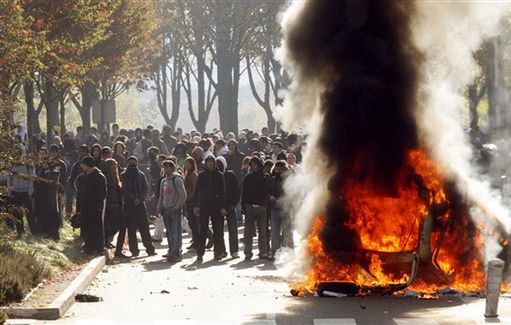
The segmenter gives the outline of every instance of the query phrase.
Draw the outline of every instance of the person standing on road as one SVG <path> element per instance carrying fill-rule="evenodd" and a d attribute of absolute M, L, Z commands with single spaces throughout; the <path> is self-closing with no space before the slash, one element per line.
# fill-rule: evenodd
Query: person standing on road
<path fill-rule="evenodd" d="M 105 248 L 114 248 L 112 243 L 114 235 L 118 232 L 123 218 L 122 213 L 122 199 L 120 182 L 118 170 L 118 165 L 115 159 L 110 158 L 105 160 L 105 174 L 107 185 L 107 190 L 105 214 L 104 218 L 105 240 Z"/>
<path fill-rule="evenodd" d="M 181 224 L 182 208 L 186 200 L 187 195 L 185 189 L 183 178 L 176 172 L 176 166 L 174 162 L 170 160 L 163 161 L 163 168 L 165 176 L 160 185 L 160 193 L 157 208 L 158 213 L 162 214 L 167 231 L 167 235 L 169 250 L 167 258 L 172 264 L 182 260 L 181 250 L 182 244 L 182 231 Z"/>
<path fill-rule="evenodd" d="M 241 204 L 246 218 L 244 231 L 245 245 L 245 258 L 249 261 L 252 257 L 253 238 L 255 235 L 255 224 L 257 224 L 259 254 L 259 258 L 264 259 L 268 258 L 268 249 L 267 230 L 268 226 L 267 213 L 267 209 L 269 194 L 269 187 L 268 180 L 263 170 L 263 165 L 260 159 L 256 157 L 252 157 L 250 161 L 250 167 L 251 171 L 243 180 Z"/>
<path fill-rule="evenodd" d="M 230 253 L 233 258 L 238 258 L 239 245 L 238 244 L 238 233 L 237 224 L 236 207 L 240 200 L 240 186 L 237 177 L 231 170 L 227 170 L 228 166 L 225 158 L 221 156 L 216 158 L 217 169 L 224 174 L 225 186 L 226 190 L 224 210 L 225 208 L 229 237 L 229 247 Z"/>
<path fill-rule="evenodd" d="M 145 204 L 145 200 L 148 195 L 148 186 L 144 174 L 138 168 L 138 159 L 134 156 L 130 156 L 127 161 L 127 169 L 121 174 L 121 178 L 124 213 L 127 223 L 130 251 L 134 257 L 139 256 L 139 251 L 136 232 L 139 231 L 142 238 L 142 241 L 148 255 L 151 256 L 155 255 L 155 249 L 152 243 L 149 228 L 148 216 Z"/>
<path fill-rule="evenodd" d="M 207 236 L 207 232 L 210 218 L 213 226 L 214 252 L 214 257 L 216 261 L 226 257 L 225 248 L 222 210 L 224 205 L 225 195 L 225 184 L 223 175 L 220 171 L 216 170 L 216 164 L 214 156 L 210 155 L 205 158 L 205 170 L 200 173 L 198 178 L 196 190 L 196 197 L 198 197 L 198 206 L 195 213 L 199 215 L 200 227 L 199 241 L 197 247 L 197 262 L 202 262 L 204 253 Z"/>
<path fill-rule="evenodd" d="M 104 231 L 103 216 L 107 189 L 105 177 L 96 166 L 92 157 L 87 156 L 81 160 L 81 168 L 83 173 L 79 178 L 78 183 L 80 184 L 77 196 L 77 200 L 79 203 L 80 223 L 82 240 L 84 241 L 84 252 L 87 254 L 102 254 L 105 242 L 104 239 Z"/>
<path fill-rule="evenodd" d="M 157 177 L 152 179 L 152 185 L 154 188 L 154 199 L 156 203 L 155 206 L 156 206 L 160 197 L 160 187 L 161 183 L 165 176 L 163 170 L 163 162 L 169 158 L 165 155 L 159 154 L 156 159 L 156 165 L 160 168 L 160 173 Z M 158 243 L 162 242 L 162 239 L 165 227 L 164 223 L 163 216 L 156 212 L 156 217 L 154 230 L 152 238 L 152 241 Z"/>
<path fill-rule="evenodd" d="M 187 220 L 191 230 L 192 236 L 192 242 L 188 249 L 196 249 L 197 244 L 199 241 L 199 231 L 200 227 L 199 220 L 199 216 L 195 214 L 194 207 L 197 205 L 196 188 L 198 177 L 198 173 L 195 158 L 189 157 L 185 160 L 184 177 L 184 183 L 187 196 L 185 207 L 185 212 Z"/>

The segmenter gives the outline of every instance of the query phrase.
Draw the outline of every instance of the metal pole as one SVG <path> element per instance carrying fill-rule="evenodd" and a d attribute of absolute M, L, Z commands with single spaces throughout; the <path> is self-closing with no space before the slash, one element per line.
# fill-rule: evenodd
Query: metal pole
<path fill-rule="evenodd" d="M 484 317 L 498 317 L 497 311 L 498 307 L 498 302 L 500 294 L 503 274 L 504 264 L 503 260 L 494 259 L 489 262 L 488 266 L 486 296 L 486 307 Z"/>

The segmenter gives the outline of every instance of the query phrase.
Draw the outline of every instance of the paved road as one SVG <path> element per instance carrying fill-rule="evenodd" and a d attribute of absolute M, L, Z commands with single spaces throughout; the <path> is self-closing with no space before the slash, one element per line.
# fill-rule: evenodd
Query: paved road
<path fill-rule="evenodd" d="M 166 252 L 165 242 L 157 246 L 158 256 L 145 257 L 142 250 L 140 257 L 129 262 L 108 267 L 108 272 L 99 275 L 87 292 L 103 297 L 102 303 L 76 303 L 63 318 L 55 322 L 43 322 L 49 324 L 182 324 L 313 324 L 317 325 L 338 324 L 484 324 L 484 301 L 479 299 L 419 300 L 412 298 L 390 297 L 352 298 L 326 298 L 310 297 L 298 298 L 290 296 L 286 280 L 286 270 L 276 267 L 272 262 L 259 260 L 247 261 L 228 258 L 220 262 L 213 261 L 213 252 L 207 252 L 201 265 L 194 264 L 195 255 L 186 253 L 182 262 L 172 266 L 160 256 Z M 511 324 L 511 299 L 501 299 L 500 319 L 490 321 L 504 324 Z M 184 239 L 184 248 L 188 243 L 188 239 Z"/>

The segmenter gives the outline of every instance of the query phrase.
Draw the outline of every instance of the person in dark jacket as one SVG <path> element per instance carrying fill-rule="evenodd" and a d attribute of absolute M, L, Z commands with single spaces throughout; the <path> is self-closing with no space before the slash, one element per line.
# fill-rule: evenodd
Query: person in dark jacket
<path fill-rule="evenodd" d="M 238 258 L 239 245 L 238 244 L 238 231 L 237 226 L 236 207 L 240 200 L 241 191 L 239 182 L 237 177 L 231 170 L 227 170 L 228 165 L 224 157 L 217 157 L 216 160 L 217 170 L 224 173 L 225 186 L 226 192 L 224 204 L 224 210 L 225 208 L 229 237 L 229 247 L 230 253 L 233 258 Z"/>
<path fill-rule="evenodd" d="M 257 224 L 259 254 L 259 258 L 264 259 L 268 258 L 268 251 L 267 228 L 268 228 L 267 209 L 269 194 L 269 182 L 263 170 L 263 164 L 259 158 L 253 157 L 250 161 L 250 166 L 251 172 L 244 177 L 242 188 L 242 198 L 241 202 L 244 213 L 246 217 L 245 222 L 244 234 L 245 240 L 245 259 L 250 260 L 253 256 L 252 252 L 253 238 L 255 234 L 255 224 Z"/>
<path fill-rule="evenodd" d="M 122 198 L 120 181 L 117 162 L 111 158 L 105 159 L 105 173 L 107 188 L 106 204 L 104 221 L 105 241 L 105 248 L 114 248 L 112 241 L 114 236 L 119 230 L 123 219 L 122 212 Z"/>
<path fill-rule="evenodd" d="M 121 175 L 122 192 L 123 202 L 123 212 L 126 219 L 127 223 L 130 251 L 133 256 L 139 256 L 139 251 L 136 233 L 138 229 L 142 238 L 142 241 L 148 255 L 151 256 L 155 255 L 155 249 L 152 243 L 149 228 L 148 216 L 145 204 L 145 200 L 148 195 L 148 186 L 144 174 L 138 168 L 138 160 L 135 156 L 130 156 L 127 161 L 127 169 Z M 117 242 L 118 250 L 120 245 L 122 247 L 122 243 Z"/>
<path fill-rule="evenodd" d="M 72 166 L 70 171 L 68 180 L 68 184 L 70 184 L 74 190 L 76 195 L 76 185 L 75 183 L 78 177 L 82 172 L 81 167 L 81 160 L 85 157 L 89 155 L 89 149 L 87 145 L 81 145 L 79 149 L 78 150 L 78 159 Z"/>
<path fill-rule="evenodd" d="M 227 256 L 225 248 L 223 224 L 223 212 L 225 216 L 225 209 L 223 208 L 225 204 L 225 184 L 223 175 L 220 171 L 216 170 L 216 164 L 214 156 L 208 156 L 205 160 L 205 170 L 200 173 L 197 181 L 196 192 L 196 196 L 198 199 L 198 206 L 195 213 L 199 215 L 200 226 L 199 233 L 199 241 L 197 244 L 197 262 L 202 262 L 206 243 L 208 226 L 210 217 L 213 227 L 214 249 L 214 256 L 215 260 L 220 260 Z"/>
<path fill-rule="evenodd" d="M 95 165 L 92 157 L 84 157 L 81 162 L 81 167 L 83 174 L 79 176 L 78 184 L 79 184 L 77 196 L 78 206 L 80 217 L 81 236 L 84 243 L 84 253 L 89 254 L 102 254 L 104 247 L 104 234 L 103 215 L 107 189 L 105 177 Z"/>
<path fill-rule="evenodd" d="M 270 195 L 269 199 L 271 207 L 271 232 L 270 236 L 271 240 L 271 247 L 272 257 L 274 257 L 276 252 L 281 246 L 286 247 L 293 248 L 292 223 L 289 213 L 283 209 L 279 200 L 283 197 L 284 193 L 283 185 L 285 178 L 290 171 L 285 160 L 278 160 L 273 167 L 270 182 Z"/>
<path fill-rule="evenodd" d="M 46 236 L 55 240 L 59 240 L 59 228 L 61 224 L 61 220 L 59 212 L 58 195 L 58 188 L 59 180 L 61 177 L 59 165 L 55 162 L 49 160 L 47 148 L 42 147 L 38 153 L 41 163 L 36 166 L 36 176 L 42 180 L 37 180 L 34 184 L 34 190 L 33 194 L 34 198 L 34 213 L 37 224 L 38 233 L 43 236 Z"/>

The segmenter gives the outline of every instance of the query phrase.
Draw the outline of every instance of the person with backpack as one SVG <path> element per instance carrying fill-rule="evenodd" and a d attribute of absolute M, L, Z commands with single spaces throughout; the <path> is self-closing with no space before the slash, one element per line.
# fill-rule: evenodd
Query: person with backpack
<path fill-rule="evenodd" d="M 182 242 L 182 232 L 181 221 L 182 209 L 187 197 L 183 179 L 176 171 L 176 164 L 171 160 L 167 160 L 163 162 L 163 169 L 166 177 L 161 181 L 160 188 L 160 193 L 157 208 L 158 213 L 162 214 L 167 231 L 167 236 L 169 251 L 166 258 L 173 264 L 182 260 L 181 252 Z"/>

